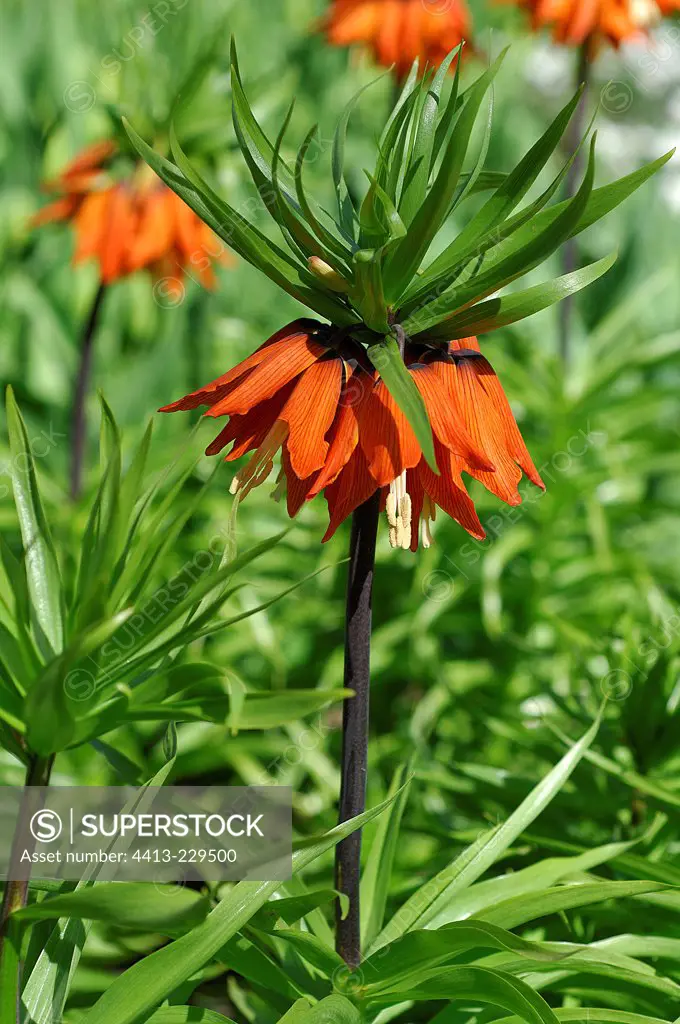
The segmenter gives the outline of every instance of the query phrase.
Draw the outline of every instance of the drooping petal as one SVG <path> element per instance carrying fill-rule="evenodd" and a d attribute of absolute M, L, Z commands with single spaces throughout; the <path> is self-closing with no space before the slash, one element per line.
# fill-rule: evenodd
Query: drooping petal
<path fill-rule="evenodd" d="M 323 466 L 328 450 L 328 443 L 324 440 L 336 414 L 342 383 L 343 373 L 342 360 L 335 355 L 318 360 L 300 376 L 294 389 L 281 414 L 281 419 L 289 424 L 287 448 L 293 470 L 299 478 L 305 479 Z"/>
<path fill-rule="evenodd" d="M 294 518 L 308 498 L 308 494 L 315 474 L 311 474 L 305 478 L 299 478 L 292 466 L 288 446 L 284 445 L 282 452 L 282 464 L 286 479 L 286 491 L 287 511 L 290 518 Z"/>
<path fill-rule="evenodd" d="M 129 253 L 129 261 L 131 269 L 139 269 L 160 260 L 171 248 L 173 237 L 173 220 L 169 214 L 166 190 L 153 189 L 139 201 L 139 219 L 134 237 L 130 240 Z"/>
<path fill-rule="evenodd" d="M 101 140 L 87 146 L 67 166 L 62 175 L 63 178 L 70 178 L 92 170 L 98 170 L 104 162 L 114 155 L 116 151 L 116 144 L 110 140 Z"/>
<path fill-rule="evenodd" d="M 357 407 L 357 415 L 359 426 L 360 445 L 366 457 L 370 472 L 379 487 L 388 485 L 405 470 L 414 467 L 420 459 L 421 449 L 405 416 L 381 380 L 367 392 L 366 398 L 361 400 Z"/>
<path fill-rule="evenodd" d="M 335 417 L 328 436 L 328 453 L 324 464 L 315 479 L 310 489 L 309 498 L 315 496 L 334 481 L 346 465 L 357 446 L 359 438 L 359 432 L 356 409 L 360 394 L 356 387 L 362 376 L 361 372 L 349 373 L 341 392 Z"/>
<path fill-rule="evenodd" d="M 450 363 L 440 361 L 432 364 L 413 368 L 411 374 L 425 402 L 432 429 L 441 442 L 453 453 L 460 456 L 469 464 L 480 470 L 493 472 L 494 467 L 485 453 L 473 440 L 457 407 L 451 402 L 450 395 L 451 388 L 445 378 L 447 374 L 455 373 L 455 367 Z"/>
<path fill-rule="evenodd" d="M 31 219 L 32 226 L 38 227 L 48 223 L 68 220 L 74 216 L 80 204 L 80 199 L 76 196 L 65 196 L 58 199 L 39 210 Z"/>
<path fill-rule="evenodd" d="M 240 414 L 248 411 L 252 406 L 269 398 L 291 381 L 295 379 L 326 353 L 327 349 L 304 334 L 293 337 L 284 345 L 277 346 L 276 351 L 261 359 L 255 367 L 239 377 L 236 381 L 221 388 L 217 396 L 217 401 L 205 415 L 214 416 Z"/>
<path fill-rule="evenodd" d="M 493 369 L 484 357 L 473 361 L 472 369 L 476 373 L 479 383 L 490 399 L 490 403 L 496 412 L 498 425 L 508 452 L 532 483 L 545 491 L 545 486 L 530 456 L 516 422 L 511 408 L 501 384 Z"/>
<path fill-rule="evenodd" d="M 127 247 L 135 221 L 135 215 L 131 197 L 126 188 L 122 186 L 116 186 L 111 192 L 108 207 L 106 223 L 100 251 L 100 266 L 103 283 L 112 283 L 127 271 Z"/>
<path fill-rule="evenodd" d="M 435 440 L 435 451 L 440 475 L 436 477 L 423 458 L 419 465 L 418 471 L 423 489 L 435 502 L 441 508 L 475 538 L 481 540 L 485 538 L 485 532 L 478 517 L 472 500 L 469 496 L 460 475 L 460 460 Z"/>
<path fill-rule="evenodd" d="M 76 232 L 76 246 L 74 254 L 74 263 L 79 263 L 91 257 L 99 256 L 109 218 L 109 204 L 112 198 L 113 189 L 109 189 L 90 193 L 82 202 L 76 216 L 75 222 Z"/>
<path fill-rule="evenodd" d="M 360 505 L 376 492 L 376 482 L 369 472 L 367 460 L 360 446 L 357 446 L 350 460 L 334 482 L 325 489 L 325 495 L 329 508 L 330 524 L 321 542 L 325 542 L 331 538 L 341 523 Z"/>
<path fill-rule="evenodd" d="M 239 379 L 248 371 L 255 368 L 266 358 L 274 358 L 290 344 L 294 344 L 311 336 L 321 324 L 309 319 L 301 318 L 287 325 L 274 334 L 253 353 L 226 373 L 194 392 L 160 409 L 161 412 L 185 411 L 197 408 L 203 405 L 212 405 L 218 400 L 226 387 Z"/>
<path fill-rule="evenodd" d="M 231 416 L 227 424 L 208 447 L 205 454 L 210 456 L 220 453 L 229 443 L 234 442 L 234 446 L 225 458 L 225 461 L 233 461 L 260 445 L 272 427 L 290 394 L 294 385 L 291 383 L 270 399 L 258 404 L 246 414 Z"/>

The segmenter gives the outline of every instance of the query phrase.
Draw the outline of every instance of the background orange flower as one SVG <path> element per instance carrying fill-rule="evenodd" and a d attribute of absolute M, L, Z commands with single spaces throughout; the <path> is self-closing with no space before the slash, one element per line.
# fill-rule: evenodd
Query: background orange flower
<path fill-rule="evenodd" d="M 156 279 L 175 281 L 178 288 L 185 273 L 195 276 L 205 288 L 212 288 L 215 284 L 213 261 L 229 262 L 233 259 L 223 244 L 192 210 L 145 165 L 137 167 L 127 178 L 118 179 L 111 172 L 110 165 L 117 152 L 115 142 L 103 141 L 89 146 L 70 163 L 59 177 L 45 183 L 44 189 L 60 196 L 39 212 L 33 220 L 35 226 L 56 221 L 72 221 L 76 233 L 75 264 L 92 258 L 98 261 L 102 283 L 109 284 L 140 269 L 148 269 Z"/>
<path fill-rule="evenodd" d="M 377 62 L 385 66 L 394 66 L 398 75 L 404 77 L 417 57 L 422 65 L 439 65 L 451 50 L 471 35 L 471 18 L 464 0 L 334 0 L 324 24 L 329 41 L 335 45 L 364 44 L 370 48 Z"/>
<path fill-rule="evenodd" d="M 546 26 L 552 28 L 556 41 L 567 44 L 580 45 L 590 38 L 596 41 L 603 38 L 616 46 L 623 42 L 643 35 L 664 16 L 680 9 L 680 0 L 522 0 L 521 5 L 531 12 L 533 27 L 537 29 Z"/>

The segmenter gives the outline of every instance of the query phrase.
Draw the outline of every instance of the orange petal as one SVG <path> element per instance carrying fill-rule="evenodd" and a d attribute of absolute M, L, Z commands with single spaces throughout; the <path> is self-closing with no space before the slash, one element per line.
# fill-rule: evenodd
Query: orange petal
<path fill-rule="evenodd" d="M 489 363 L 481 356 L 461 360 L 455 366 L 456 371 L 451 377 L 455 399 L 460 405 L 464 421 L 476 445 L 481 447 L 495 467 L 495 474 L 481 471 L 468 464 L 465 468 L 469 472 L 493 493 L 512 506 L 522 502 L 517 487 L 522 475 L 518 461 L 531 480 L 542 486 L 540 479 L 527 452 L 500 384 Z"/>
<path fill-rule="evenodd" d="M 75 227 L 77 240 L 74 255 L 74 263 L 79 263 L 91 257 L 98 257 L 101 251 L 101 247 L 108 221 L 108 212 L 109 204 L 112 198 L 113 190 L 108 189 L 90 193 L 82 202 L 75 219 Z"/>
<path fill-rule="evenodd" d="M 37 227 L 51 222 L 68 220 L 72 218 L 77 211 L 80 201 L 78 197 L 74 196 L 67 196 L 59 199 L 42 208 L 31 219 L 31 225 Z"/>
<path fill-rule="evenodd" d="M 343 364 L 339 357 L 332 355 L 314 362 L 300 377 L 292 394 L 281 413 L 280 418 L 289 425 L 289 433 L 286 444 L 294 472 L 300 479 L 305 479 L 323 466 L 329 447 L 324 438 L 332 424 L 338 407 L 343 377 Z"/>
<path fill-rule="evenodd" d="M 131 196 L 125 187 L 120 185 L 110 190 L 110 196 L 104 233 L 100 245 L 100 263 L 102 280 L 105 284 L 113 282 L 128 272 L 127 257 L 127 247 L 134 229 L 135 215 Z"/>
<path fill-rule="evenodd" d="M 410 425 L 382 381 L 369 392 L 366 400 L 359 403 L 357 411 L 361 447 L 367 458 L 370 472 L 379 487 L 388 485 L 406 469 L 413 468 L 420 459 L 421 451 Z"/>
<path fill-rule="evenodd" d="M 301 479 L 295 472 L 292 466 L 290 455 L 284 443 L 282 454 L 282 464 L 286 477 L 287 487 L 286 491 L 287 511 L 290 518 L 294 518 L 309 496 L 309 492 L 315 473 Z"/>
<path fill-rule="evenodd" d="M 168 210 L 165 192 L 156 190 L 139 198 L 139 218 L 135 235 L 130 241 L 129 252 L 129 262 L 131 269 L 141 269 L 159 260 L 171 250 L 174 225 Z"/>
<path fill-rule="evenodd" d="M 338 527 L 354 510 L 376 492 L 376 484 L 368 469 L 368 463 L 360 447 L 358 445 L 349 461 L 334 483 L 327 487 L 325 492 L 330 514 L 330 524 L 322 540 L 323 543 L 330 539 Z"/>
<path fill-rule="evenodd" d="M 99 169 L 103 163 L 115 153 L 117 148 L 115 143 L 109 140 L 101 140 L 86 147 L 72 162 L 68 164 L 62 175 L 63 178 L 70 178 L 91 170 Z"/>
<path fill-rule="evenodd" d="M 337 412 L 329 434 L 328 451 L 325 463 L 311 486 L 309 497 L 315 496 L 334 481 L 346 465 L 358 444 L 359 432 L 356 411 L 357 392 L 356 385 L 362 376 L 360 372 L 352 374 L 350 371 L 339 398 Z M 364 375 L 368 381 L 368 375 Z"/>
<path fill-rule="evenodd" d="M 305 333 L 288 340 L 286 344 L 280 345 L 265 358 L 261 359 L 255 368 L 221 390 L 216 403 L 205 415 L 212 416 L 231 415 L 244 413 L 257 404 L 271 397 L 281 388 L 297 377 L 327 352 L 326 348 L 314 341 Z"/>
<path fill-rule="evenodd" d="M 274 334 L 253 353 L 230 370 L 205 386 L 175 402 L 160 409 L 161 412 L 185 411 L 197 408 L 202 405 L 212 405 L 218 400 L 226 387 L 241 377 L 248 371 L 259 365 L 266 357 L 275 357 L 290 344 L 301 338 L 308 338 L 320 324 L 310 319 L 301 318 L 287 325 Z"/>
<path fill-rule="evenodd" d="M 459 411 L 450 399 L 451 388 L 446 379 L 447 375 L 455 373 L 455 367 L 449 362 L 437 361 L 429 365 L 414 367 L 410 372 L 425 402 L 431 425 L 436 435 L 450 451 L 462 457 L 477 469 L 494 472 L 494 467 L 481 449 L 475 445 L 467 429 Z"/>
<path fill-rule="evenodd" d="M 474 504 L 467 492 L 460 476 L 460 461 L 435 440 L 435 449 L 440 475 L 436 477 L 423 458 L 419 465 L 418 470 L 423 488 L 438 505 L 470 534 L 477 539 L 484 540 L 485 532 L 475 510 Z"/>
<path fill-rule="evenodd" d="M 215 455 L 222 451 L 227 444 L 234 442 L 234 446 L 224 461 L 233 461 L 248 452 L 260 446 L 269 432 L 291 392 L 294 385 L 290 385 L 279 392 L 272 398 L 256 406 L 246 414 L 230 416 L 228 423 L 206 449 L 205 455 Z"/>

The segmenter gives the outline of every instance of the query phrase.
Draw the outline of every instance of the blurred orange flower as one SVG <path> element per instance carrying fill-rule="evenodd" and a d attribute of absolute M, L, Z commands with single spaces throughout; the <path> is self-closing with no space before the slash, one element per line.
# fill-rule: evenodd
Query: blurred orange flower
<path fill-rule="evenodd" d="M 332 0 L 332 6 L 323 23 L 331 44 L 342 46 L 358 43 L 367 45 L 372 51 L 377 62 L 385 66 L 394 66 L 399 77 L 405 77 L 416 57 L 421 60 L 421 72 L 425 64 L 437 65 L 463 40 L 469 39 L 471 30 L 471 18 L 464 0 Z"/>
<path fill-rule="evenodd" d="M 205 288 L 214 288 L 215 278 L 212 264 L 216 260 L 231 262 L 233 258 L 223 244 L 192 210 L 145 165 L 140 165 L 125 179 L 115 179 L 109 168 L 110 161 L 117 155 L 117 147 L 112 141 L 101 141 L 88 147 L 66 167 L 59 177 L 44 184 L 44 190 L 57 194 L 57 198 L 32 218 L 35 226 L 56 221 L 73 222 L 76 235 L 74 264 L 93 258 L 98 261 L 102 283 L 109 284 L 141 269 L 148 269 L 157 280 L 164 280 L 169 291 L 173 285 L 180 291 L 184 274 L 195 275 Z"/>
<path fill-rule="evenodd" d="M 212 456 L 233 445 L 225 459 L 230 462 L 252 451 L 251 459 L 234 477 L 231 491 L 243 497 L 270 477 L 278 450 L 282 452 L 277 494 L 286 492 L 289 516 L 323 491 L 329 507 L 330 524 L 323 539 L 328 541 L 342 521 L 378 490 L 387 519 L 392 546 L 415 549 L 431 544 L 430 524 L 438 506 L 478 540 L 486 536 L 461 474 L 468 473 L 510 506 L 521 504 L 518 487 L 523 471 L 538 488 L 544 486 L 526 448 L 501 385 L 474 337 L 452 342 L 441 351 L 408 344 L 405 354 L 406 364 L 423 399 L 433 428 L 439 476 L 435 475 L 426 462 L 411 427 L 358 343 L 313 320 L 301 319 L 285 326 L 250 356 L 222 376 L 161 410 L 165 413 L 207 406 L 206 417 L 228 417 L 228 422 L 205 451 Z"/>
<path fill-rule="evenodd" d="M 572 45 L 580 45 L 590 39 L 595 43 L 604 38 L 617 47 L 622 42 L 642 36 L 665 15 L 680 10 L 680 0 L 520 0 L 520 5 L 531 12 L 533 27 L 537 29 L 546 26 L 552 28 L 556 41 Z"/>

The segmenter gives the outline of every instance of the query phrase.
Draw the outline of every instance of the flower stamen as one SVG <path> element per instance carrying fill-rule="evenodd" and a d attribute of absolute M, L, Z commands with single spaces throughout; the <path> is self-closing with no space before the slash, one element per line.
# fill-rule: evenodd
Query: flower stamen
<path fill-rule="evenodd" d="M 386 502 L 386 511 L 389 527 L 389 539 L 392 547 L 406 549 L 410 548 L 411 536 L 412 504 L 411 499 L 406 487 L 406 470 L 391 482 Z"/>

